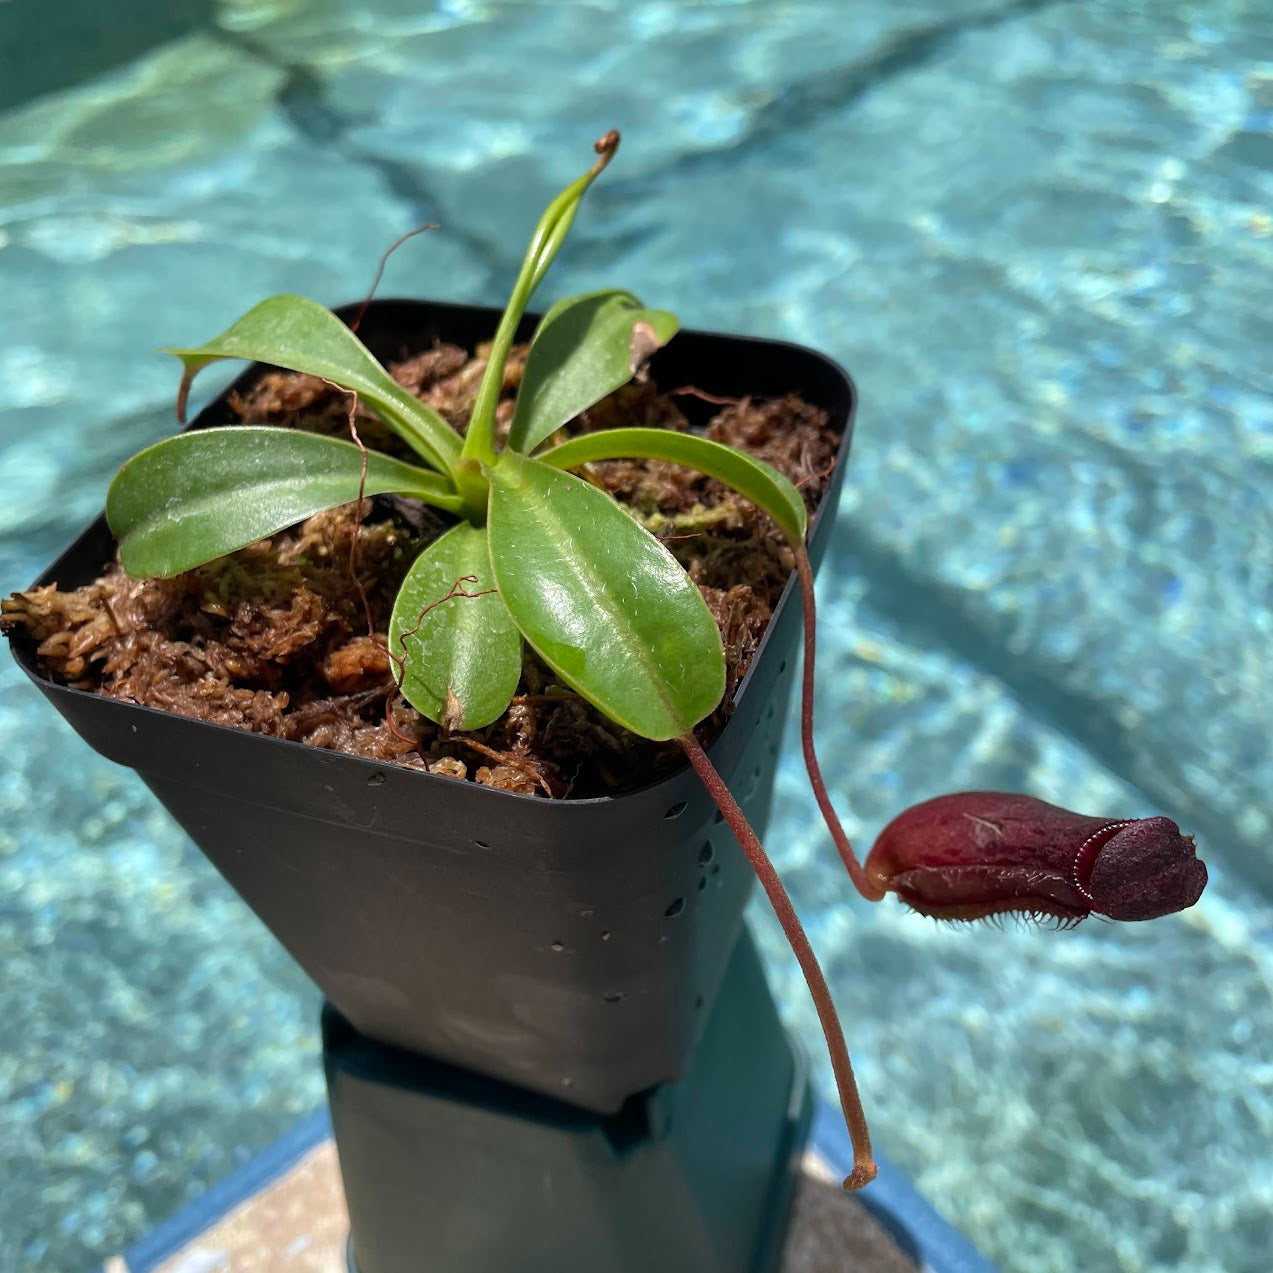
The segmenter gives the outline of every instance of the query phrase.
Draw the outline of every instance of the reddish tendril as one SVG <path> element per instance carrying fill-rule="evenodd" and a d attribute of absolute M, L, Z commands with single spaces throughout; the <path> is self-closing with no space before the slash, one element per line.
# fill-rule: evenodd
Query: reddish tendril
<path fill-rule="evenodd" d="M 367 627 L 368 638 L 387 653 L 387 649 L 379 642 L 375 632 L 372 612 L 368 595 L 357 571 L 357 549 L 363 517 L 363 506 L 368 468 L 368 452 L 356 427 L 355 418 L 359 403 L 357 391 L 343 387 L 330 380 L 320 377 L 323 382 L 336 391 L 350 396 L 347 424 L 353 442 L 360 452 L 360 475 L 349 552 L 349 573 L 361 601 Z"/>
<path fill-rule="evenodd" d="M 794 483 L 797 489 L 802 488 L 810 482 L 829 476 L 833 471 L 837 462 L 834 458 L 826 467 L 821 470 L 807 474 Z"/>
<path fill-rule="evenodd" d="M 725 406 L 737 405 L 742 399 L 734 397 L 720 396 L 711 394 L 691 385 L 686 385 L 669 391 L 669 396 L 691 396 L 714 405 Z"/>
<path fill-rule="evenodd" d="M 475 584 L 479 582 L 476 575 L 465 575 L 457 578 L 447 593 L 430 603 L 422 609 L 413 627 L 401 633 L 399 639 L 403 654 L 397 654 L 387 647 L 382 647 L 394 666 L 393 682 L 396 694 L 401 694 L 407 655 L 407 639 L 418 636 L 427 615 L 443 603 L 459 598 L 475 599 L 496 590 L 490 589 L 472 593 L 463 588 L 462 584 Z M 395 738 L 411 746 L 423 759 L 423 751 L 420 742 L 410 738 L 398 730 L 392 718 L 393 694 L 386 702 L 386 725 Z"/>
<path fill-rule="evenodd" d="M 406 644 L 409 638 L 418 636 L 424 620 L 431 611 L 446 602 L 459 597 L 474 599 L 492 593 L 495 589 L 488 589 L 477 592 L 469 592 L 461 586 L 465 584 L 476 584 L 480 581 L 476 575 L 467 575 L 458 577 L 446 594 L 431 602 L 422 609 L 415 625 L 399 635 L 399 643 L 403 651 L 401 655 L 387 651 L 399 672 L 394 684 L 400 693 L 405 673 L 405 662 L 408 654 Z"/>
<path fill-rule="evenodd" d="M 678 740 L 741 847 L 767 896 L 799 964 L 811 994 L 827 1044 L 843 1115 L 853 1144 L 854 1160 L 853 1170 L 843 1183 L 846 1190 L 857 1190 L 877 1177 L 870 1137 L 843 1031 L 827 983 L 802 925 L 786 891 L 762 845 L 733 796 L 691 731 Z"/>
<path fill-rule="evenodd" d="M 768 855 L 733 796 L 691 731 L 678 740 L 741 847 L 767 896 L 800 967 L 814 1003 L 825 1038 L 845 1122 L 853 1147 L 855 1164 L 843 1183 L 846 1190 L 859 1190 L 877 1176 L 869 1131 L 843 1031 L 827 982 L 796 911 Z M 802 737 L 807 768 L 817 801 L 855 885 L 873 901 L 884 895 L 865 875 L 830 803 L 813 748 L 812 726 L 816 623 L 812 571 L 803 540 L 791 540 L 803 599 L 804 640 L 804 681 L 802 697 Z M 691 388 L 683 391 L 703 395 Z"/>
<path fill-rule="evenodd" d="M 381 281 L 389 258 L 400 246 L 410 239 L 426 232 L 440 228 L 437 223 L 429 222 L 404 233 L 388 247 L 381 256 L 371 285 L 354 318 L 349 324 L 349 330 L 357 332 L 369 306 Z"/>
<path fill-rule="evenodd" d="M 816 653 L 816 605 L 812 569 L 804 542 L 792 540 L 791 545 L 795 558 L 802 600 L 804 652 L 801 701 L 801 737 L 804 759 L 815 798 L 834 843 L 854 885 L 863 897 L 871 901 L 880 901 L 885 891 L 862 867 L 842 826 L 829 797 L 816 755 L 813 732 L 815 659 Z"/>
<path fill-rule="evenodd" d="M 367 313 L 367 309 L 384 277 L 384 269 L 393 254 L 409 239 L 428 230 L 438 229 L 438 222 L 427 222 L 400 235 L 382 253 L 369 289 L 349 326 L 349 331 L 357 331 Z M 186 424 L 186 407 L 190 398 L 190 387 L 199 369 L 187 367 L 177 390 L 177 420 L 179 424 Z M 321 376 L 321 381 L 340 393 L 354 393 L 354 404 L 349 413 L 349 429 L 361 450 L 363 445 L 354 426 L 354 411 L 358 410 L 358 394 Z M 363 451 L 363 482 L 367 481 L 367 452 Z M 360 485 L 358 499 L 362 500 L 362 485 Z"/>

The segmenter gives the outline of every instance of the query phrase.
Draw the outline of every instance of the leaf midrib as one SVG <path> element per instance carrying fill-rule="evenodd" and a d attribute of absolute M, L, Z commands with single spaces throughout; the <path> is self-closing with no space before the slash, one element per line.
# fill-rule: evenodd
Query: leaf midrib
<path fill-rule="evenodd" d="M 647 673 L 650 684 L 663 706 L 676 733 L 683 733 L 691 727 L 681 717 L 669 700 L 659 676 L 655 674 L 656 666 L 649 657 L 648 648 L 628 619 L 625 608 L 611 594 L 602 581 L 603 597 L 599 598 L 595 589 L 588 586 L 586 574 L 580 570 L 567 558 L 562 558 L 570 571 L 583 585 L 582 589 L 604 614 L 627 634 L 631 646 L 635 647 L 638 662 Z M 575 538 L 560 516 L 552 500 L 545 500 L 542 506 L 553 529 Z M 523 635 L 529 644 L 546 660 L 551 661 L 523 628 Z M 625 728 L 636 734 L 642 733 L 615 713 L 613 718 Z M 558 667 L 558 672 L 577 690 L 588 697 L 587 693 Z M 580 480 L 561 473 L 553 473 L 553 480 Z M 610 716 L 613 708 L 607 706 L 600 709 Z"/>

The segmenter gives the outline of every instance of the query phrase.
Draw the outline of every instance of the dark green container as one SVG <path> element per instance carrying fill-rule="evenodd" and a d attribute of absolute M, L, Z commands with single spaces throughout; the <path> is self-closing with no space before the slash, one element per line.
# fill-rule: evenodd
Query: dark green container
<path fill-rule="evenodd" d="M 805 1059 L 781 1028 L 751 937 L 745 929 L 733 951 L 721 991 L 683 1080 L 630 1098 L 616 1115 L 598 1116 L 441 1063 L 374 1043 L 328 1007 L 324 1019 L 324 1049 L 329 1098 L 351 1222 L 350 1273 L 769 1273 L 777 1268 L 812 1107 Z"/>

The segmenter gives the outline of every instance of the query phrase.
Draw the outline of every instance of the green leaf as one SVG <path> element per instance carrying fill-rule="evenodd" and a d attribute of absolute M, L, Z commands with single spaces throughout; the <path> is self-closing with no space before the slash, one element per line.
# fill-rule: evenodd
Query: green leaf
<path fill-rule="evenodd" d="M 725 666 L 719 630 L 699 591 L 669 552 L 631 518 L 613 499 L 580 478 L 507 450 L 488 471 L 491 488 L 489 527 L 491 560 L 497 586 L 527 641 L 562 678 L 612 720 L 651 740 L 679 737 L 714 709 L 724 692 Z"/>
<path fill-rule="evenodd" d="M 696 470 L 722 481 L 768 513 L 788 537 L 798 542 L 804 537 L 808 519 L 804 502 L 797 488 L 779 471 L 767 463 L 725 445 L 700 436 L 655 428 L 625 428 L 600 431 L 574 438 L 536 457 L 542 462 L 563 469 L 573 469 L 590 462 L 609 459 L 640 457 L 669 461 Z"/>
<path fill-rule="evenodd" d="M 329 380 L 343 388 L 355 390 L 364 404 L 376 411 L 423 459 L 450 475 L 461 451 L 461 439 L 448 422 L 395 383 L 351 330 L 333 312 L 303 297 L 283 294 L 266 299 L 247 312 L 218 337 L 200 347 L 167 349 L 186 366 L 178 402 L 179 415 L 183 418 L 189 385 L 202 368 L 219 359 L 234 358 L 258 361 Z"/>
<path fill-rule="evenodd" d="M 342 440 L 284 428 L 234 426 L 185 433 L 146 448 L 123 465 L 109 488 L 106 510 L 109 526 L 120 542 L 123 567 L 134 577 L 168 577 L 205 563 L 275 533 L 322 510 L 354 501 L 358 497 L 362 458 L 359 448 Z M 375 452 L 368 452 L 364 495 L 391 492 L 409 495 L 449 511 L 458 511 L 459 501 L 448 481 L 436 474 Z"/>
<path fill-rule="evenodd" d="M 452 729 L 477 729 L 494 721 L 506 711 L 520 678 L 522 641 L 518 628 L 494 585 L 486 530 L 462 522 L 428 546 L 412 566 L 397 597 L 390 624 L 390 650 L 395 657 L 406 657 L 401 688 L 408 701 L 430 719 Z"/>
<path fill-rule="evenodd" d="M 528 453 L 563 425 L 631 379 L 650 355 L 674 335 L 680 325 L 673 313 L 645 308 L 630 292 L 609 290 L 562 300 L 548 311 L 535 333 L 523 376 L 508 440 L 510 448 Z"/>

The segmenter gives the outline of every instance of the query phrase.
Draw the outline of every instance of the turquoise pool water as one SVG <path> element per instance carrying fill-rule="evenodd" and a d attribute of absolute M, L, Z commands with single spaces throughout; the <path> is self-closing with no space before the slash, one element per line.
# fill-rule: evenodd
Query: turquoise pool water
<path fill-rule="evenodd" d="M 172 427 L 173 370 L 157 346 L 207 337 L 262 295 L 290 289 L 335 302 L 360 295 L 383 246 L 425 218 L 443 226 L 392 262 L 383 292 L 499 302 L 535 213 L 599 132 L 618 125 L 626 140 L 549 284 L 556 294 L 621 282 L 691 324 L 783 336 L 827 349 L 856 375 L 863 400 L 844 510 L 822 588 L 822 754 L 839 803 L 863 844 L 902 806 L 945 789 L 1017 788 L 1096 813 L 1167 813 L 1196 834 L 1213 879 L 1198 908 L 1150 926 L 955 930 L 851 897 L 806 795 L 790 730 L 770 843 L 829 967 L 880 1144 L 1004 1270 L 1265 1273 L 1273 1221 L 1273 851 L 1270 834 L 1273 607 L 1273 19 L 1264 0 L 969 3 L 964 0 L 515 3 L 301 0 L 112 7 L 111 34 L 72 39 L 76 58 L 49 56 L 49 42 L 102 20 L 90 4 L 59 6 L 55 21 L 14 0 L 0 7 L 0 441 L 0 588 L 23 586 L 97 509 L 117 463 Z M 0 657 L 0 1269 L 78 1273 L 168 1214 L 321 1101 L 314 992 L 133 778 L 91 754 Z M 814 1040 L 814 1018 L 771 921 L 754 914 L 792 1023 Z"/>

